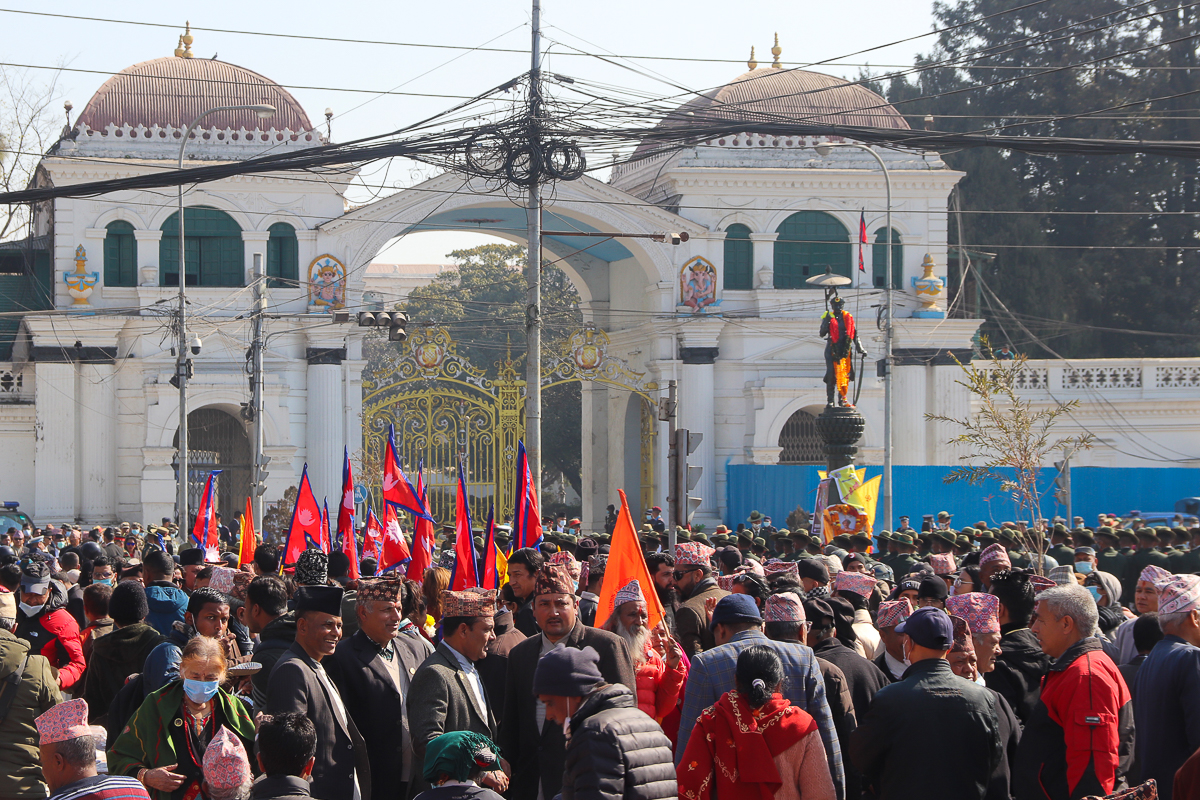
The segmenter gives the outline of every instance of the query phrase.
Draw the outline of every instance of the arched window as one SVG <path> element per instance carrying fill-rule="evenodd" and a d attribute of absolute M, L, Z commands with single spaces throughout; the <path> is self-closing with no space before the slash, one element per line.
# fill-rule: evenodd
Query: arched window
<path fill-rule="evenodd" d="M 828 265 L 834 274 L 851 277 L 851 249 L 849 232 L 834 216 L 818 211 L 805 211 L 790 215 L 778 228 L 774 251 L 774 287 L 780 289 L 807 288 L 805 281 L 810 276 L 823 273 Z"/>
<path fill-rule="evenodd" d="M 106 236 L 104 242 L 104 285 L 110 287 L 135 287 L 137 282 L 137 249 L 133 226 L 125 221 L 113 221 L 106 226 Z"/>
<path fill-rule="evenodd" d="M 779 464 L 824 464 L 826 460 L 823 451 L 823 444 L 816 428 L 814 414 L 807 410 L 801 409 L 793 413 L 786 422 L 780 434 L 778 444 L 782 449 L 779 459 Z"/>
<path fill-rule="evenodd" d="M 244 248 L 239 225 L 225 212 L 209 207 L 187 207 L 185 211 L 186 285 L 205 287 L 232 287 L 244 285 Z M 178 211 L 165 221 L 161 228 L 163 233 L 160 243 L 160 286 L 178 286 L 179 274 L 179 246 Z"/>
<path fill-rule="evenodd" d="M 753 288 L 753 245 L 750 239 L 750 229 L 742 224 L 732 224 L 726 230 L 724 245 L 724 290 L 748 290 Z"/>
<path fill-rule="evenodd" d="M 267 249 L 267 274 L 269 278 L 268 285 L 272 287 L 298 288 L 298 250 L 297 239 L 294 228 L 289 223 L 279 222 L 270 226 L 269 230 L 270 236 Z"/>
<path fill-rule="evenodd" d="M 887 238 L 885 228 L 880 228 L 875 233 L 874 244 L 872 248 L 873 286 L 877 288 L 885 288 L 885 281 L 887 252 L 885 246 Z M 892 228 L 892 289 L 902 289 L 901 282 L 903 272 L 903 248 L 900 233 Z"/>

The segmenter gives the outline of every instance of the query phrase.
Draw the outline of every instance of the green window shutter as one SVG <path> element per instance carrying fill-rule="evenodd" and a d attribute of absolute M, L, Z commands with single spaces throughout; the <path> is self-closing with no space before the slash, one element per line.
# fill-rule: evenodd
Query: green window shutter
<path fill-rule="evenodd" d="M 187 286 L 235 287 L 244 285 L 244 247 L 241 237 L 241 230 L 232 217 L 220 210 L 207 207 L 186 207 L 185 243 L 187 250 Z M 160 286 L 178 286 L 178 211 L 169 217 L 162 226 L 163 236 L 160 242 Z"/>
<path fill-rule="evenodd" d="M 106 226 L 106 237 L 104 241 L 103 273 L 105 286 L 120 287 L 131 287 L 136 285 L 136 242 L 133 225 L 124 221 L 115 221 Z"/>
<path fill-rule="evenodd" d="M 885 288 L 886 261 L 887 255 L 886 246 L 887 236 L 884 228 L 880 228 L 875 232 L 874 243 L 872 247 L 872 260 L 873 276 L 872 285 L 877 288 Z M 892 228 L 892 289 L 902 289 L 901 280 L 903 272 L 903 247 L 900 243 L 901 237 L 898 231 Z"/>
<path fill-rule="evenodd" d="M 753 288 L 753 244 L 750 240 L 750 231 L 747 226 L 740 224 L 732 224 L 726 230 L 726 237 L 724 243 L 724 290 L 748 290 Z"/>
<path fill-rule="evenodd" d="M 827 266 L 836 274 L 851 277 L 851 248 L 849 232 L 836 218 L 824 212 L 816 211 L 805 211 L 790 215 L 779 227 L 774 252 L 774 287 L 781 289 L 807 288 L 805 281 L 808 277 L 824 273 Z"/>
<path fill-rule="evenodd" d="M 294 288 L 298 287 L 298 243 L 294 228 L 287 223 L 279 222 L 270 226 L 269 231 L 270 235 L 267 251 L 267 274 L 269 278 L 268 285 L 272 287 Z"/>

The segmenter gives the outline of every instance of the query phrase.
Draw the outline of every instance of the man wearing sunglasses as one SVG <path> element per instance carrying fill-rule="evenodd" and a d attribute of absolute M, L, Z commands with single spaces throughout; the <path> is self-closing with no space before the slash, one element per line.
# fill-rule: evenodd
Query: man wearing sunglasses
<path fill-rule="evenodd" d="M 693 541 L 676 545 L 673 579 L 680 598 L 681 604 L 675 615 L 677 637 L 689 658 L 715 646 L 713 634 L 709 629 L 706 605 L 711 598 L 714 603 L 729 593 L 719 588 L 712 574 L 711 557 L 714 549 Z"/>

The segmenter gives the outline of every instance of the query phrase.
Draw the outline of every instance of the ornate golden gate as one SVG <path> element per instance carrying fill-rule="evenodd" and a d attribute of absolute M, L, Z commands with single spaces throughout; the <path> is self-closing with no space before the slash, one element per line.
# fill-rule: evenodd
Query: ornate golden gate
<path fill-rule="evenodd" d="M 406 472 L 415 484 L 417 465 L 423 461 L 432 515 L 438 523 L 453 522 L 459 457 L 466 458 L 467 485 L 473 519 L 482 526 L 490 503 L 494 501 L 497 522 L 511 517 L 514 498 L 517 443 L 524 436 L 524 380 L 519 380 L 515 362 L 508 358 L 500 362 L 495 380 L 456 352 L 455 344 L 445 327 L 414 328 L 400 357 L 363 375 L 363 476 L 377 510 L 382 506 L 378 476 L 389 425 L 394 425 L 397 453 Z M 643 508 L 652 505 L 657 383 L 644 381 L 644 374 L 632 370 L 624 360 L 608 354 L 609 338 L 605 332 L 590 324 L 572 333 L 560 352 L 547 359 L 542 372 L 542 388 L 575 381 L 596 381 L 641 396 L 640 502 Z"/>

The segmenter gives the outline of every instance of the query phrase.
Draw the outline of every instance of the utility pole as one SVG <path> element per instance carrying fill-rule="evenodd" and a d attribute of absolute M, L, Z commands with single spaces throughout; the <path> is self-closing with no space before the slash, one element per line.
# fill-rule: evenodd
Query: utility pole
<path fill-rule="evenodd" d="M 526 396 L 526 419 L 525 442 L 530 471 L 536 498 L 541 499 L 541 343 L 542 323 L 540 313 L 541 285 L 541 222 L 540 163 L 531 163 L 531 181 L 528 191 L 527 222 L 527 239 L 528 243 L 526 277 L 527 283 L 526 329 L 527 333 Z M 541 153 L 538 144 L 540 136 L 538 119 L 541 111 L 540 48 L 540 0 L 532 0 L 532 29 L 529 114 L 528 124 L 533 154 Z"/>
<path fill-rule="evenodd" d="M 264 272 L 261 253 L 254 253 L 253 258 L 253 271 L 254 293 L 252 317 L 251 372 L 253 457 L 251 498 L 253 523 L 255 532 L 262 536 L 263 500 L 266 473 L 263 468 L 268 460 L 263 453 L 264 438 L 263 433 L 263 324 L 266 305 Z"/>

